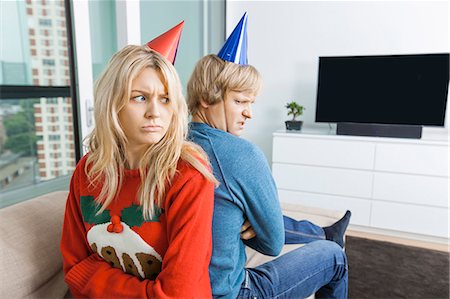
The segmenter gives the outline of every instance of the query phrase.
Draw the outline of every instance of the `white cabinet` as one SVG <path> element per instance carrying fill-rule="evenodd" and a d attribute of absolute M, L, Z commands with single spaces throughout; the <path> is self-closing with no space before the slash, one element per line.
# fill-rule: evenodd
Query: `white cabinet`
<path fill-rule="evenodd" d="M 281 201 L 296 203 L 325 208 L 344 210 L 349 209 L 353 213 L 351 224 L 363 228 L 394 231 L 403 233 L 443 238 L 449 238 L 449 143 L 442 141 L 431 141 L 410 139 L 342 136 L 312 133 L 288 133 L 281 131 L 273 134 L 273 159 L 272 169 Z"/>

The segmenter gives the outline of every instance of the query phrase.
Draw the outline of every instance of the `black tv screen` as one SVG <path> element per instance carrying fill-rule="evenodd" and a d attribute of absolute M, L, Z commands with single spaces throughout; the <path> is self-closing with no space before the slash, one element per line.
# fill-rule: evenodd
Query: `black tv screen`
<path fill-rule="evenodd" d="M 449 75 L 449 53 L 443 54 L 420 54 L 406 55 L 370 56 L 320 57 L 317 95 L 316 122 L 344 122 L 413 125 L 444 126 L 445 114 L 448 93 Z"/>

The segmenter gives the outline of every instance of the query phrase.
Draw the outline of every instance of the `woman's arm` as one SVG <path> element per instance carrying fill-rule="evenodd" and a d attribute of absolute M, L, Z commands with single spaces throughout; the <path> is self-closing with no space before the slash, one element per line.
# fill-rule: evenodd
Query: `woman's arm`
<path fill-rule="evenodd" d="M 141 280 L 118 269 L 111 266 L 90 249 L 86 239 L 86 231 L 81 213 L 79 197 L 76 186 L 75 173 L 71 183 L 71 188 L 67 203 L 61 245 L 61 250 L 63 255 L 65 278 L 74 297 L 129 298 L 159 298 L 180 297 L 191 298 L 212 296 L 209 284 L 208 267 L 211 254 L 211 233 L 213 198 L 213 184 L 206 181 L 200 174 L 179 185 L 178 190 L 170 189 L 174 196 L 166 202 L 167 224 L 169 247 L 163 259 L 162 269 L 156 280 Z"/>
<path fill-rule="evenodd" d="M 165 206 L 169 247 L 163 261 L 163 268 L 155 283 L 165 287 L 170 296 L 182 298 L 203 298 L 212 297 L 208 270 L 212 252 L 212 222 L 214 195 L 214 183 L 207 181 L 200 173 L 196 172 L 188 181 L 179 179 L 170 193 L 170 200 L 166 201 Z"/>

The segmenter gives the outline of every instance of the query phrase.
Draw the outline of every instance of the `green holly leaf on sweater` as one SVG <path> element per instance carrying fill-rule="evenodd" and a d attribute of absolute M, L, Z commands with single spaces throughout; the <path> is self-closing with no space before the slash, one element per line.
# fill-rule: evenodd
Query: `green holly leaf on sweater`
<path fill-rule="evenodd" d="M 126 223 L 129 227 L 135 226 L 139 227 L 145 222 L 158 222 L 160 214 L 159 210 L 153 216 L 153 218 L 148 221 L 145 221 L 142 214 L 142 210 L 141 206 L 133 204 L 129 207 L 123 209 L 121 215 L 121 220 Z"/>
<path fill-rule="evenodd" d="M 81 196 L 80 199 L 81 212 L 82 212 L 84 222 L 95 225 L 109 222 L 111 218 L 109 210 L 105 210 L 101 213 L 97 215 L 96 215 L 100 209 L 102 207 L 96 202 L 95 201 L 93 196 Z"/>

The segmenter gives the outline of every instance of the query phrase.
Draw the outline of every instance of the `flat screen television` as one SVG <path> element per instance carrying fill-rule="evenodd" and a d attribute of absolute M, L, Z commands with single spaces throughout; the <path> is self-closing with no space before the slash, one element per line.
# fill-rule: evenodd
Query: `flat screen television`
<path fill-rule="evenodd" d="M 319 67 L 316 114 L 316 122 L 338 123 L 338 128 L 350 128 L 350 135 L 367 135 L 384 136 L 382 132 L 391 129 L 400 131 L 415 128 L 420 131 L 420 135 L 411 138 L 420 138 L 422 126 L 444 126 L 449 84 L 449 53 L 440 53 L 438 54 L 426 54 L 367 56 L 319 57 Z M 360 129 L 368 131 L 358 134 Z M 387 137 L 406 137 L 396 135 Z M 348 132 L 340 132 L 347 135 Z"/>

